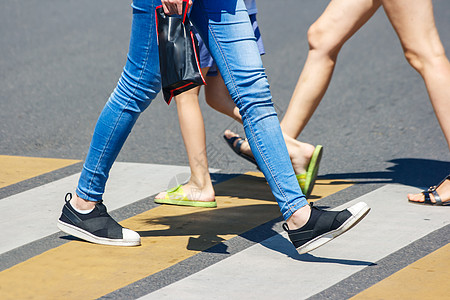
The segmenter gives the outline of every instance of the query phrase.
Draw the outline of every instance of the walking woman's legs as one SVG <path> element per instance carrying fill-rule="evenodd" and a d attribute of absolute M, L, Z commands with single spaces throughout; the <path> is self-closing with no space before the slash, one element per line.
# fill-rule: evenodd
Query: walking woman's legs
<path fill-rule="evenodd" d="M 382 0 L 383 6 L 388 17 L 398 35 L 404 51 L 406 59 L 414 69 L 416 69 L 423 78 L 432 104 L 438 120 L 446 139 L 450 150 L 450 64 L 442 44 L 435 24 L 432 4 L 432 0 L 417 0 L 413 1 L 403 0 Z"/>
<path fill-rule="evenodd" d="M 327 89 L 333 73 L 339 51 L 346 41 L 362 26 L 367 22 L 376 11 L 381 4 L 379 0 L 332 0 L 324 12 L 308 30 L 308 39 L 310 47 L 309 53 L 286 112 L 281 124 L 284 133 L 293 138 L 297 138 L 304 128 L 322 99 Z"/>
<path fill-rule="evenodd" d="M 432 0 L 417 0 L 413 1 L 401 0 L 382 0 L 383 6 L 388 17 L 398 35 L 403 48 L 406 58 L 413 68 L 417 70 L 423 78 L 434 110 L 450 149 L 450 64 L 447 58 L 437 30 L 435 24 L 432 4 Z M 444 203 L 450 201 L 450 180 L 445 180 L 436 190 Z M 420 202 L 424 202 L 424 194 L 408 194 L 409 201 Z M 433 194 L 430 194 L 431 201 L 435 202 Z"/>

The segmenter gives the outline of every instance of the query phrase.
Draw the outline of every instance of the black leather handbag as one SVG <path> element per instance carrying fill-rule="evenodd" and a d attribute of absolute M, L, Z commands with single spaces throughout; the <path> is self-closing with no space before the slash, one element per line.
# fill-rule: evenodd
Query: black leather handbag
<path fill-rule="evenodd" d="M 197 86 L 205 84 L 204 78 L 201 73 L 198 57 L 198 43 L 191 29 L 191 24 L 187 15 L 188 0 L 183 2 L 183 11 L 182 15 L 166 15 L 161 5 L 156 8 L 156 19 L 159 53 L 161 80 L 164 99 L 168 105 L 173 97 Z"/>

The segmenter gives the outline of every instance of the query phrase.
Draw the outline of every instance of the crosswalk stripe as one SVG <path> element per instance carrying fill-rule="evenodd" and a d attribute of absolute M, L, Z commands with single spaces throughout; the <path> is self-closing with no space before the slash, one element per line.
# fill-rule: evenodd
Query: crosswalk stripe
<path fill-rule="evenodd" d="M 450 284 L 445 280 L 450 277 L 450 244 L 447 245 L 437 250 L 378 283 L 366 290 L 351 298 L 352 300 L 365 299 L 386 299 L 390 298 L 403 299 L 450 299 Z"/>
<path fill-rule="evenodd" d="M 215 185 L 218 204 L 218 209 L 205 209 L 190 207 L 160 206 L 121 222 L 125 226 L 136 230 L 142 235 L 142 247 L 125 248 L 95 245 L 78 241 L 74 241 L 48 251 L 4 271 L 0 273 L 0 289 L 6 298 L 24 298 L 36 295 L 52 298 L 94 298 L 99 297 L 175 264 L 220 242 L 232 238 L 257 226 L 280 216 L 278 207 L 265 181 L 260 173 L 249 173 Z M 349 186 L 349 183 L 322 181 L 313 192 L 319 199 Z M 35 276 L 41 271 L 45 269 L 45 276 Z M 132 189 L 128 188 L 126 192 L 130 193 Z M 120 183 L 126 186 L 129 182 Z M 113 177 L 111 173 L 111 188 Z M 320 187 L 326 187 L 323 192 Z M 61 204 L 56 206 L 60 209 Z"/>
<path fill-rule="evenodd" d="M 31 178 L 68 166 L 80 162 L 79 160 L 62 159 L 48 158 L 28 157 L 14 156 L 0 155 L 0 188 Z"/>
<path fill-rule="evenodd" d="M 64 201 L 64 197 L 67 192 L 74 192 L 80 174 L 70 176 L 0 200 L 0 225 L 2 229 L 0 233 L 0 254 L 10 250 L 59 231 L 56 225 L 56 221 L 60 215 Z M 131 163 L 123 163 L 119 162 L 114 164 L 110 173 L 110 177 L 104 197 L 106 205 L 110 211 L 147 197 L 168 188 L 168 183 L 172 181 L 176 174 L 187 174 L 190 168 L 183 166 L 177 166 Z"/>
<path fill-rule="evenodd" d="M 431 207 L 409 204 L 405 199 L 406 193 L 417 189 L 408 186 L 398 185 L 387 185 L 335 209 L 341 209 L 359 201 L 367 202 L 372 209 L 368 216 L 356 227 L 339 238 L 308 254 L 299 255 L 287 239 L 286 234 L 277 235 L 217 263 L 201 271 L 143 297 L 142 299 L 198 299 L 199 294 L 204 299 L 231 299 L 235 298 L 270 299 L 305 299 L 318 293 L 414 241 L 450 223 L 450 216 L 446 207 Z M 441 274 L 433 274 L 434 278 L 441 278 Z"/>

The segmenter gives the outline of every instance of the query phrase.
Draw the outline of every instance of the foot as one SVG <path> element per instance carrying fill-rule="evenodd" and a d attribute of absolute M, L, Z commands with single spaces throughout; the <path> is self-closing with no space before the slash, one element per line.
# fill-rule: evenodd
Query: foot
<path fill-rule="evenodd" d="M 301 174 L 306 172 L 308 166 L 312 156 L 315 148 L 313 145 L 301 142 L 288 136 L 284 135 L 289 154 L 294 170 L 295 174 Z M 247 140 L 245 140 L 241 145 L 240 150 L 242 153 L 253 158 L 253 154 Z M 235 137 L 239 137 L 239 135 L 229 130 L 224 131 L 224 136 L 229 139 Z M 238 140 L 234 141 L 234 147 L 240 141 Z"/>
<path fill-rule="evenodd" d="M 327 211 L 316 208 L 311 205 L 311 210 L 309 218 L 305 225 L 297 229 L 289 227 L 288 222 L 283 224 L 283 228 L 288 234 L 291 241 L 299 253 L 300 254 L 306 253 L 315 249 L 321 246 L 342 234 L 350 229 L 354 226 L 366 216 L 370 210 L 366 203 L 360 202 L 342 211 Z"/>
<path fill-rule="evenodd" d="M 85 207 L 80 207 L 76 209 L 71 205 L 72 194 L 68 193 L 65 200 L 66 202 L 63 207 L 62 214 L 58 221 L 57 225 L 60 230 L 64 232 L 84 240 L 94 243 L 106 245 L 125 246 L 135 246 L 140 245 L 140 238 L 139 234 L 129 229 L 123 227 L 119 224 L 108 214 L 105 206 L 101 201 L 92 203 L 86 203 Z M 85 211 L 86 207 L 94 207 L 89 213 L 79 213 L 80 208 Z"/>
<path fill-rule="evenodd" d="M 215 201 L 215 193 L 213 188 L 209 187 L 201 188 L 194 184 L 190 182 L 182 186 L 183 192 L 184 192 L 189 200 L 196 201 L 212 202 Z M 155 198 L 156 199 L 163 199 L 167 196 L 167 191 L 163 191 L 158 194 Z"/>
<path fill-rule="evenodd" d="M 306 172 L 314 152 L 315 146 L 310 144 L 301 142 L 293 138 L 283 134 L 291 161 L 294 169 L 295 174 L 301 174 Z"/>
<path fill-rule="evenodd" d="M 442 200 L 443 205 L 447 205 L 450 201 L 450 179 L 447 177 L 443 182 L 436 187 L 435 191 L 439 196 L 441 202 Z M 407 196 L 409 201 L 411 202 L 420 203 L 424 203 L 425 201 L 425 195 L 421 192 L 422 193 L 412 194 L 408 194 Z M 429 196 L 431 203 L 437 203 L 435 196 L 433 192 L 429 192 Z"/>
<path fill-rule="evenodd" d="M 248 156 L 253 157 L 253 154 L 249 145 L 248 141 L 245 139 L 241 145 L 240 148 L 240 152 Z M 239 138 L 240 136 L 230 130 L 226 130 L 224 133 L 224 136 L 228 139 L 235 137 Z M 233 144 L 233 145 L 235 148 L 239 141 L 239 139 L 236 139 Z"/>

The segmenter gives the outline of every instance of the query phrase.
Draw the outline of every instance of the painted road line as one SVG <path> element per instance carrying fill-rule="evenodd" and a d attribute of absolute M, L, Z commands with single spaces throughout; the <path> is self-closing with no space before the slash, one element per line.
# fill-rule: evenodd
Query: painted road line
<path fill-rule="evenodd" d="M 424 257 L 392 275 L 352 298 L 351 299 L 408 299 L 450 299 L 450 285 L 447 279 L 450 278 L 450 244 L 447 245 Z"/>
<path fill-rule="evenodd" d="M 74 192 L 80 174 L 76 174 L 0 200 L 0 241 L 0 254 L 59 231 L 56 226 L 56 222 L 60 215 L 64 201 L 64 197 L 67 192 Z M 126 163 L 117 162 L 112 168 L 104 197 L 106 205 L 110 211 L 147 197 L 168 188 L 168 182 L 174 183 L 173 177 L 178 174 L 185 174 L 190 171 L 188 167 L 150 164 Z"/>
<path fill-rule="evenodd" d="M 341 209 L 360 201 L 366 202 L 372 209 L 368 216 L 352 230 L 335 240 L 308 254 L 299 255 L 288 240 L 286 234 L 277 235 L 266 240 L 186 278 L 143 297 L 142 299 L 228 299 L 238 298 L 261 299 L 304 299 L 316 294 L 416 240 L 450 223 L 450 215 L 446 207 L 431 207 L 409 204 L 406 200 L 405 195 L 418 189 L 401 185 L 387 185 L 335 209 Z M 441 277 L 437 274 L 433 274 L 434 280 Z"/>
<path fill-rule="evenodd" d="M 4 297 L 17 299 L 40 295 L 44 298 L 67 298 L 71 299 L 88 298 L 96 298 L 109 293 L 175 264 L 225 240 L 229 239 L 280 216 L 279 209 L 264 178 L 247 175 L 243 175 L 215 185 L 218 205 L 217 209 L 206 209 L 191 207 L 159 206 L 120 223 L 137 231 L 142 235 L 142 246 L 129 248 L 94 245 L 80 241 L 73 241 L 39 255 L 0 273 L 0 290 Z M 333 185 L 336 192 L 349 185 Z M 319 185 L 315 194 L 321 194 Z M 44 276 L 35 276 L 41 272 Z"/>
<path fill-rule="evenodd" d="M 60 159 L 48 158 L 26 157 L 0 155 L 0 188 L 17 183 L 21 181 L 35 177 L 79 162 L 79 160 Z"/>

